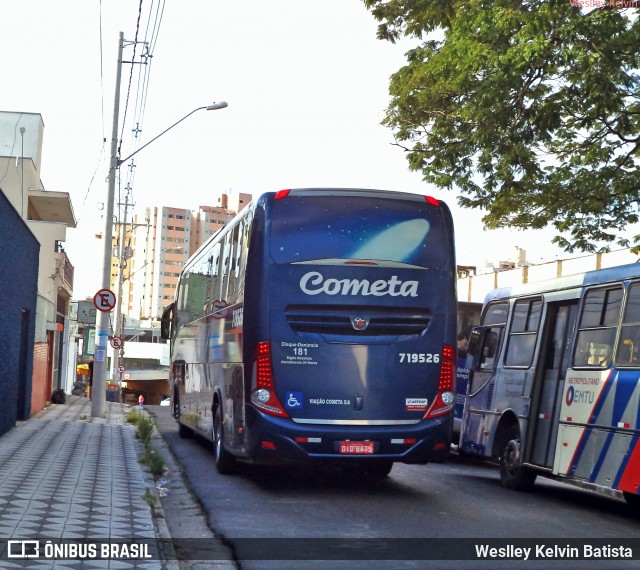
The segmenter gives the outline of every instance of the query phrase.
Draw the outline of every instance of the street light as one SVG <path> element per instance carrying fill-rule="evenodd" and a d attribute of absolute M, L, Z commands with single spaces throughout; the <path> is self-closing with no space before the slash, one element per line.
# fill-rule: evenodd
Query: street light
<path fill-rule="evenodd" d="M 200 110 L 217 110 L 227 107 L 227 103 L 223 101 L 206 106 L 196 108 L 121 161 L 117 156 L 118 140 L 118 122 L 120 91 L 123 43 L 124 44 L 123 32 L 120 32 L 115 94 L 114 101 L 114 117 L 112 129 L 111 154 L 108 182 L 108 194 L 106 203 L 102 279 L 102 289 L 110 289 L 110 278 L 112 243 L 113 227 L 113 211 L 115 192 L 116 171 L 122 164 L 194 113 Z M 91 398 L 91 417 L 101 418 L 105 412 L 107 351 L 109 332 L 109 312 L 101 310 L 98 316 Z M 116 304 L 120 303 L 121 299 L 116 299 Z"/>
<path fill-rule="evenodd" d="M 123 159 L 117 159 L 117 165 L 118 167 L 127 162 L 131 158 L 146 147 L 162 136 L 167 132 L 196 112 L 202 110 L 215 110 L 222 109 L 228 106 L 228 103 L 224 101 L 219 101 L 207 106 L 200 107 L 195 109 L 177 121 L 141 147 Z"/>

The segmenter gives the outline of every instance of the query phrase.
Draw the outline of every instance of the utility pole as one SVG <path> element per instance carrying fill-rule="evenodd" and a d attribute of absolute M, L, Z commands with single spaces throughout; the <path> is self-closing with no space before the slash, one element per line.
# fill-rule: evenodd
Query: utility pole
<path fill-rule="evenodd" d="M 105 229 L 103 234 L 104 244 L 102 275 L 102 289 L 110 289 L 111 258 L 112 254 L 113 217 L 114 206 L 116 173 L 119 164 L 117 155 L 118 143 L 118 130 L 122 60 L 124 40 L 124 34 L 120 31 L 119 40 L 115 94 L 114 101 L 114 112 L 112 132 L 110 168 L 108 179 L 108 190 L 105 211 Z M 91 416 L 101 418 L 105 412 L 107 351 L 109 332 L 109 312 L 100 311 L 98 317 L 94 362 L 93 379 L 91 391 Z M 116 298 L 116 305 L 120 304 L 120 299 Z"/>
<path fill-rule="evenodd" d="M 124 327 L 122 322 L 122 302 L 124 278 L 124 270 L 126 265 L 125 252 L 125 247 L 127 228 L 127 218 L 129 197 L 127 193 L 125 197 L 124 212 L 124 220 L 120 227 L 119 269 L 118 274 L 118 287 L 116 297 L 114 335 L 120 338 L 124 344 Z M 122 397 L 122 374 L 119 369 L 123 348 L 122 344 L 120 348 L 114 348 L 113 357 L 113 377 L 118 379 L 118 400 L 121 401 Z"/>

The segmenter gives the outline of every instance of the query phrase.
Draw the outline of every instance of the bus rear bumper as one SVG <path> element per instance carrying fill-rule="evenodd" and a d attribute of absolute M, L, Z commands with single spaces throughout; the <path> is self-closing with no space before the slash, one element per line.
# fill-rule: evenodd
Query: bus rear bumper
<path fill-rule="evenodd" d="M 245 446 L 254 461 L 261 463 L 335 461 L 365 461 L 388 460 L 399 462 L 420 464 L 446 459 L 450 448 L 452 415 L 408 425 L 393 426 L 308 424 L 298 424 L 289 419 L 276 418 L 266 415 L 248 405 L 246 415 L 249 438 Z M 345 442 L 367 443 L 366 445 L 344 446 Z"/>

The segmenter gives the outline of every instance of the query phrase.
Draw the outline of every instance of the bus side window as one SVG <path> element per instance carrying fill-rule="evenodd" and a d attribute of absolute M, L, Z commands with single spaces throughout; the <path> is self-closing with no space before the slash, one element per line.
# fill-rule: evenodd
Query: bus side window
<path fill-rule="evenodd" d="M 623 367 L 640 367 L 640 283 L 632 283 L 628 290 L 625 310 L 621 330 L 620 339 L 616 355 L 616 365 Z"/>
<path fill-rule="evenodd" d="M 500 334 L 502 327 L 498 328 L 490 328 L 486 329 L 480 354 L 479 365 L 479 370 L 494 370 L 499 349 Z"/>
<path fill-rule="evenodd" d="M 485 374 L 491 372 L 495 369 L 500 350 L 502 335 L 504 326 L 482 327 L 473 328 L 471 335 L 467 357 L 466 366 L 469 370 L 469 393 L 473 394 L 479 390 L 488 380 L 490 375 Z"/>
<path fill-rule="evenodd" d="M 594 367 L 605 368 L 610 366 L 612 359 L 613 349 L 622 302 L 622 286 L 606 289 L 596 289 L 587 291 L 582 309 L 574 358 L 574 367 Z"/>

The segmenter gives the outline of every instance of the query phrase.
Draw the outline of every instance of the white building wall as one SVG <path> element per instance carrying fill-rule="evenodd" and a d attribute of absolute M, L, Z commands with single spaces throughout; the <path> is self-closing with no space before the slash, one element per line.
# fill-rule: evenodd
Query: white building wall
<path fill-rule="evenodd" d="M 573 258 L 552 261 L 547 263 L 519 267 L 509 270 L 495 271 L 463 278 L 457 280 L 458 294 L 458 301 L 464 301 L 483 302 L 487 293 L 495 288 L 512 286 L 527 283 L 532 283 L 594 270 L 624 265 L 640 261 L 638 254 L 634 254 L 628 249 L 612 251 L 608 253 L 585 255 Z"/>
<path fill-rule="evenodd" d="M 58 222 L 45 222 L 30 220 L 27 223 L 32 232 L 40 243 L 38 287 L 38 292 L 55 304 L 58 294 L 55 277 L 58 273 L 58 269 L 57 265 L 59 262 L 55 246 L 56 241 L 65 241 L 67 228 L 66 224 Z"/>
<path fill-rule="evenodd" d="M 0 112 L 0 168 L 3 173 L 2 190 L 24 220 L 27 216 L 28 194 L 29 189 L 43 189 L 40 178 L 41 153 L 43 138 L 44 123 L 40 114 L 30 113 Z"/>

